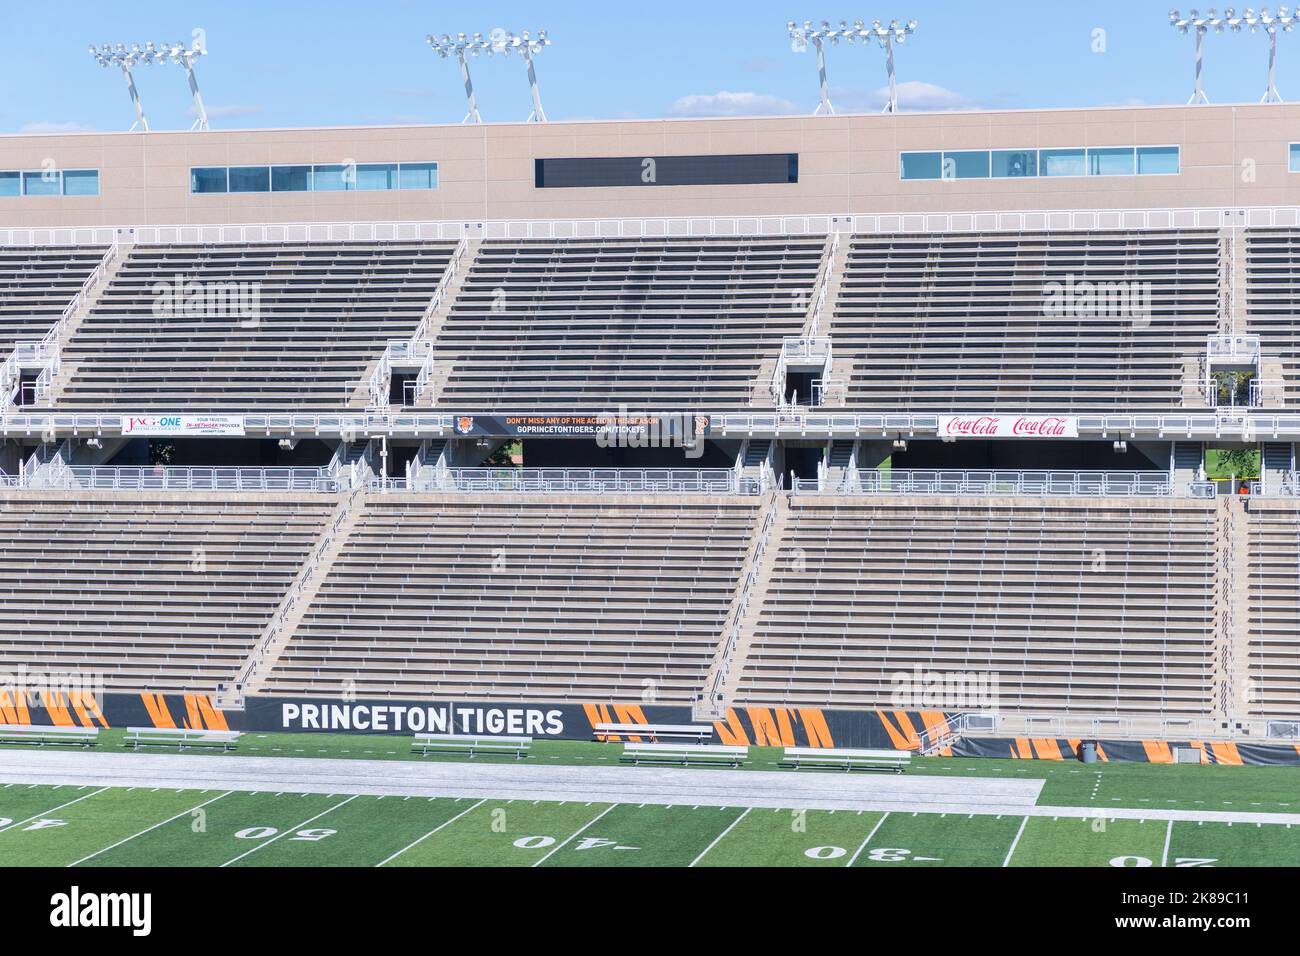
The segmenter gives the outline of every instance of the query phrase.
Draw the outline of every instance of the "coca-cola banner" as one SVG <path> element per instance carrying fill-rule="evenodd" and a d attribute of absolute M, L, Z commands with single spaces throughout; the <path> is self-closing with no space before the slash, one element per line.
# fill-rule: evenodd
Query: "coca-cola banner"
<path fill-rule="evenodd" d="M 1073 417 L 1038 415 L 940 415 L 938 419 L 938 433 L 941 438 L 1078 438 L 1078 420 Z"/>

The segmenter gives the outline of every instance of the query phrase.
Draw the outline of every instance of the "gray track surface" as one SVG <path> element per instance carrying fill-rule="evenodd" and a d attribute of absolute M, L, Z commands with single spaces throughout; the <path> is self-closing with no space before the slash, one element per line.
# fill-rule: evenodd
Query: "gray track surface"
<path fill-rule="evenodd" d="M 1300 814 L 1142 808 L 1036 806 L 1044 781 L 877 773 L 740 771 L 662 767 L 546 766 L 519 761 L 388 761 L 166 754 L 23 751 L 0 751 L 0 783 L 305 793 L 348 794 L 671 805 L 1017 815 L 1048 817 L 1111 818 L 1300 825 Z"/>
<path fill-rule="evenodd" d="M 1036 803 L 1042 780 L 949 779 L 935 776 L 877 773 L 744 771 L 642 766 L 615 767 L 543 766 L 520 761 L 384 761 L 264 757 L 222 757 L 180 754 L 88 753 L 25 750 L 0 752 L 0 782 L 150 788 L 457 797 L 480 799 L 640 803 L 667 805 L 1023 814 Z"/>

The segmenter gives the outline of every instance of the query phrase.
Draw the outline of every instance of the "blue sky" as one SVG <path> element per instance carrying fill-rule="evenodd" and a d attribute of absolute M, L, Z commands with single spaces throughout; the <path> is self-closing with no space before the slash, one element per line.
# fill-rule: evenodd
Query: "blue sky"
<path fill-rule="evenodd" d="M 455 61 L 438 59 L 423 41 L 426 33 L 547 27 L 554 41 L 536 60 L 545 108 L 551 120 L 811 112 L 817 101 L 815 59 L 792 52 L 784 24 L 790 18 L 916 17 L 919 30 L 896 55 L 903 109 L 1018 108 L 1185 102 L 1191 89 L 1194 40 L 1168 26 L 1168 3 L 1139 0 L 1001 2 L 893 0 L 854 8 L 769 2 L 506 2 L 452 3 L 429 0 L 259 0 L 129 0 L 66 0 L 56 5 L 8 4 L 0 80 L 11 93 L 0 105 L 0 131 L 120 130 L 134 119 L 120 74 L 97 67 L 87 50 L 88 43 L 188 39 L 196 27 L 205 31 L 209 53 L 196 68 L 216 128 L 458 122 L 465 112 Z M 1205 88 L 1213 102 L 1256 102 L 1265 86 L 1267 39 L 1245 33 L 1207 38 Z M 885 81 L 884 54 L 876 48 L 838 47 L 828 52 L 832 98 L 839 112 L 876 111 Z M 522 120 L 530 110 L 523 63 L 514 58 L 472 60 L 480 108 L 486 121 Z M 138 68 L 136 80 L 153 129 L 187 128 L 193 119 L 182 70 L 174 65 Z M 1300 99 L 1300 31 L 1280 38 L 1278 80 L 1283 96 Z"/>

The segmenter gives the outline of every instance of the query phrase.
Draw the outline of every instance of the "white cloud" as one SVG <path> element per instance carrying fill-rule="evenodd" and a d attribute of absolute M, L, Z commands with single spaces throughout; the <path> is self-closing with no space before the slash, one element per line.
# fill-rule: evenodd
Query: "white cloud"
<path fill-rule="evenodd" d="M 897 84 L 899 110 L 918 112 L 949 110 L 965 110 L 977 108 L 978 104 L 959 94 L 942 86 L 921 81 L 908 81 Z M 837 110 L 844 112 L 869 112 L 882 110 L 888 101 L 889 88 L 885 86 L 873 91 L 864 91 L 846 88 L 835 88 L 831 90 L 831 99 Z"/>
<path fill-rule="evenodd" d="M 37 121 L 25 124 L 17 131 L 22 134 L 61 133 L 94 132 L 96 128 L 76 122 Z"/>
<path fill-rule="evenodd" d="M 685 117 L 716 117 L 794 114 L 797 110 L 793 103 L 779 97 L 751 92 L 720 91 L 716 94 L 683 96 L 674 102 L 669 111 L 671 115 Z"/>

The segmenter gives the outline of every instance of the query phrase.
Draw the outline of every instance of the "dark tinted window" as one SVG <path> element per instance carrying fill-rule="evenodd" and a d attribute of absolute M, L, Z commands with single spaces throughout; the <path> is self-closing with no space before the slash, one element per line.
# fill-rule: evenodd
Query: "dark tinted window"
<path fill-rule="evenodd" d="M 536 159 L 535 164 L 535 184 L 537 188 L 572 188 L 576 187 L 789 184 L 798 182 L 798 154 L 777 153 L 728 155 Z"/>

